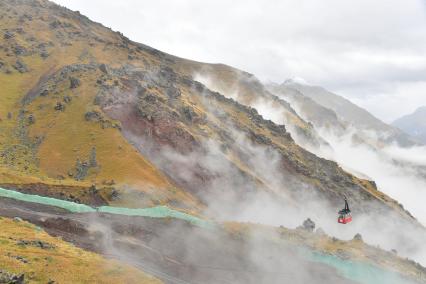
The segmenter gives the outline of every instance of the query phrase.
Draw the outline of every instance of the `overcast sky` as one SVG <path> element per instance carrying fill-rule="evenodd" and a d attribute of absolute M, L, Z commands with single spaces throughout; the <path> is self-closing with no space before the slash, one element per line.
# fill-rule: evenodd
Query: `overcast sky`
<path fill-rule="evenodd" d="M 96 0 L 56 0 L 54 1 L 73 10 L 77 10 L 94 20 L 123 33 L 131 39 L 175 55 L 204 62 L 219 62 L 234 66 L 254 74 L 264 81 L 283 82 L 286 78 L 300 77 L 312 84 L 323 86 L 352 100 L 388 123 L 401 115 L 414 111 L 418 106 L 426 105 L 426 0 L 266 0 L 262 1 L 244 0 L 122 0 L 118 1 Z"/>

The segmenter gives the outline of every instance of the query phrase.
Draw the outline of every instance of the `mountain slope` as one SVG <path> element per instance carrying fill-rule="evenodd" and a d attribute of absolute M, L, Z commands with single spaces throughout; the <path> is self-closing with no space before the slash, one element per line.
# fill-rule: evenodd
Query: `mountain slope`
<path fill-rule="evenodd" d="M 0 82 L 4 88 L 0 99 L 0 183 L 7 188 L 91 204 L 107 204 L 141 208 L 160 204 L 195 212 L 219 220 L 232 220 L 248 212 L 263 212 L 266 200 L 281 210 L 274 221 L 293 226 L 308 215 L 321 217 L 321 221 L 337 232 L 335 216 L 345 195 L 355 205 L 352 212 L 372 221 L 366 226 L 358 222 L 357 228 L 371 228 L 381 236 L 393 235 L 389 246 L 411 244 L 400 249 L 404 253 L 411 252 L 418 235 L 405 234 L 403 228 L 424 233 L 424 228 L 394 200 L 376 189 L 374 182 L 358 178 L 343 170 L 337 163 L 316 156 L 296 143 L 303 140 L 310 146 L 326 144 L 317 134 L 313 126 L 302 118 L 287 101 L 269 92 L 255 77 L 228 66 L 200 63 L 174 57 L 128 39 L 77 13 L 43 0 L 1 0 L 0 4 L 1 58 Z M 281 122 L 272 122 L 265 107 L 262 111 L 262 101 L 273 101 L 272 107 L 279 110 Z M 198 81 L 197 73 L 211 76 L 223 84 L 223 90 Z M 229 92 L 236 85 L 239 95 L 233 99 Z M 383 219 L 393 221 L 384 228 Z"/>
<path fill-rule="evenodd" d="M 384 143 L 389 143 L 396 142 L 403 146 L 411 146 L 419 143 L 399 130 L 382 122 L 367 111 L 359 107 L 342 97 L 332 93 L 321 87 L 297 83 L 291 80 L 288 80 L 280 85 L 281 91 L 298 91 L 318 104 L 333 111 L 341 118 L 343 122 L 356 129 L 368 131 L 374 131 L 379 135 L 379 139 Z"/>
<path fill-rule="evenodd" d="M 106 118 L 98 117 L 95 107 L 92 103 L 97 91 L 87 90 L 90 86 L 84 84 L 71 86 L 70 73 L 77 71 L 81 68 L 102 73 L 96 66 L 90 65 L 96 54 L 105 62 L 111 58 L 120 63 L 127 55 L 127 51 L 115 46 L 122 42 L 121 36 L 91 22 L 87 18 L 45 1 L 2 1 L 2 27 L 3 32 L 1 54 L 3 65 L 0 79 L 5 92 L 0 99 L 2 164 L 10 171 L 62 181 L 70 185 L 81 184 L 80 180 L 88 181 L 84 185 L 88 188 L 92 183 L 102 188 L 118 183 L 136 189 L 135 194 L 141 191 L 148 195 L 155 188 L 155 199 L 146 199 L 148 203 L 164 201 L 182 193 L 157 169 L 141 155 L 135 154 L 136 150 L 120 134 L 118 125 Z M 191 197 L 177 197 L 181 201 L 188 200 L 192 205 Z M 14 67 L 18 61 L 24 68 L 19 70 Z M 86 65 L 72 65 L 77 63 Z"/>
<path fill-rule="evenodd" d="M 265 119 L 269 119 L 279 124 L 284 124 L 292 135 L 296 142 L 308 149 L 327 144 L 316 132 L 312 125 L 302 119 L 296 112 L 288 102 L 270 93 L 255 76 L 246 72 L 221 64 L 208 65 L 206 64 L 197 64 L 193 62 L 183 61 L 180 65 L 179 69 L 183 72 L 194 77 L 194 79 L 202 83 L 211 90 L 219 92 L 228 98 L 232 98 L 242 104 L 255 108 Z M 276 110 L 272 113 L 270 109 Z"/>
<path fill-rule="evenodd" d="M 396 120 L 391 124 L 396 127 L 402 130 L 416 138 L 421 142 L 426 143 L 426 107 L 420 107 L 413 113 L 402 117 Z"/>
<path fill-rule="evenodd" d="M 396 209 L 392 202 L 377 195 L 373 188 L 342 171 L 336 164 L 316 157 L 296 145 L 283 127 L 261 118 L 255 111 L 211 91 L 191 79 L 190 74 L 174 72 L 190 64 L 200 64 L 175 58 L 129 40 L 121 35 L 89 21 L 85 17 L 44 1 L 2 2 L 3 20 L 2 28 L 5 33 L 1 50 L 4 64 L 1 80 L 7 91 L 2 98 L 2 164 L 9 169 L 37 176 L 61 180 L 65 183 L 76 184 L 87 181 L 103 186 L 111 179 L 119 185 L 137 188 L 153 198 L 183 204 L 205 197 L 203 192 L 197 194 L 195 190 L 209 187 L 208 180 L 216 177 L 201 165 L 193 165 L 191 179 L 182 180 L 176 172 L 179 168 L 163 168 L 174 164 L 156 161 L 160 154 L 147 147 L 151 141 L 155 148 L 166 145 L 178 153 L 205 152 L 205 141 L 213 140 L 222 150 L 214 157 L 228 164 L 232 171 L 242 174 L 242 178 L 255 190 L 260 183 L 267 188 L 276 187 L 243 156 L 248 149 L 233 148 L 238 135 L 247 136 L 256 145 L 273 149 L 277 152 L 278 168 L 285 169 L 294 180 L 312 185 L 332 200 L 337 200 L 342 188 L 353 188 L 354 200 L 363 195 L 386 202 Z M 26 66 L 26 70 L 16 69 L 16 61 Z M 125 138 L 139 148 L 140 154 L 128 143 Z M 242 185 L 233 188 L 238 191 Z M 186 186 L 189 191 L 181 191 Z"/>
<path fill-rule="evenodd" d="M 18 218 L 14 220 L 6 218 L 0 218 L 0 224 L 2 229 L 0 233 L 0 246 L 2 253 L 0 257 L 1 268 L 0 273 L 0 280 L 4 283 L 91 283 L 95 281 L 98 283 L 162 283 L 161 281 L 147 275 L 136 269 L 126 265 L 120 264 L 116 261 L 108 260 L 94 253 L 85 251 L 57 238 L 50 236 L 39 227 L 23 221 Z M 13 275 L 23 278 L 23 282 L 12 282 Z"/>
<path fill-rule="evenodd" d="M 296 89 L 288 88 L 282 86 L 277 84 L 270 84 L 266 87 L 273 93 L 282 98 L 287 100 L 297 111 L 301 115 L 308 121 L 314 125 L 316 129 L 326 129 L 336 133 L 336 135 L 342 135 L 346 130 L 347 125 L 339 117 L 336 112 L 318 103 L 312 99 L 310 97 L 306 96 Z"/>
<path fill-rule="evenodd" d="M 330 149 L 317 148 L 311 150 L 319 155 L 336 161 L 347 170 L 359 177 L 374 180 L 380 190 L 398 200 L 416 216 L 421 222 L 425 223 L 426 217 L 421 206 L 417 206 L 417 199 L 425 194 L 421 189 L 426 185 L 425 172 L 426 166 L 422 160 L 415 157 L 424 155 L 422 147 L 416 147 L 421 145 L 419 140 L 407 134 L 402 134 L 401 130 L 386 125 L 368 114 L 361 115 L 366 112 L 353 105 L 343 98 L 317 87 L 304 85 L 290 80 L 280 85 L 269 84 L 268 89 L 274 94 L 290 102 L 293 108 L 299 113 L 301 117 L 313 124 L 317 132 L 331 145 Z M 345 113 L 338 113 L 327 100 L 333 101 L 335 105 L 342 105 L 341 109 L 351 109 L 360 116 L 366 117 L 367 124 L 358 123 L 358 119 L 353 118 L 352 122 L 346 120 Z M 326 103 L 321 106 L 322 96 Z M 323 105 L 329 104 L 331 109 Z M 318 102 L 313 99 L 317 98 Z"/>

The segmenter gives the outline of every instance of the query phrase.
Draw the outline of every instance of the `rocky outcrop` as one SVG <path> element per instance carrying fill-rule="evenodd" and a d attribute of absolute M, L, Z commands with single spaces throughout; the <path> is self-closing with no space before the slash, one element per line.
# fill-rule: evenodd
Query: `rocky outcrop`
<path fill-rule="evenodd" d="M 3 284 L 25 284 L 25 274 L 15 274 L 2 270 L 0 270 L 0 283 Z"/>
<path fill-rule="evenodd" d="M 359 241 L 363 241 L 363 239 L 361 235 L 362 234 L 357 233 L 357 235 L 356 233 L 353 239 L 354 240 Z"/>
<path fill-rule="evenodd" d="M 29 71 L 28 67 L 27 66 L 22 60 L 18 59 L 13 66 L 13 68 L 14 68 L 20 73 L 25 73 Z"/>
<path fill-rule="evenodd" d="M 49 243 L 39 240 L 18 240 L 16 244 L 19 246 L 21 246 L 25 247 L 30 246 L 39 248 L 47 250 L 51 250 L 55 249 L 55 246 Z"/>
<path fill-rule="evenodd" d="M 315 222 L 314 222 L 309 218 L 308 218 L 303 222 L 302 226 L 299 226 L 298 229 L 306 230 L 306 231 L 310 232 L 314 232 L 315 228 Z"/>
<path fill-rule="evenodd" d="M 3 38 L 7 40 L 8 39 L 10 39 L 14 37 L 14 33 L 10 31 L 6 30 L 3 35 Z"/>
<path fill-rule="evenodd" d="M 69 78 L 70 82 L 70 89 L 74 89 L 80 86 L 81 82 L 78 78 L 72 77 Z"/>

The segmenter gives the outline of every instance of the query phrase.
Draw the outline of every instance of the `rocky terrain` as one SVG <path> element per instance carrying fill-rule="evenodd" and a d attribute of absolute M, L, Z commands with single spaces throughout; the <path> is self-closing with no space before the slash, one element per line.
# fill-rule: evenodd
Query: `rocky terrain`
<path fill-rule="evenodd" d="M 211 68 L 215 71 L 218 66 L 202 64 L 173 57 L 134 42 L 97 24 L 78 14 L 44 1 L 2 2 L 4 38 L 1 51 L 4 71 L 1 77 L 4 88 L 1 107 L 1 142 L 2 172 L 10 180 L 3 183 L 25 183 L 26 179 L 45 184 L 60 184 L 64 186 L 85 185 L 88 191 L 93 184 L 102 193 L 112 187 L 116 190 L 116 197 L 108 196 L 106 202 L 132 203 L 138 195 L 139 204 L 171 203 L 181 207 L 199 208 L 206 204 L 206 191 L 213 190 L 211 184 L 223 179 L 221 169 L 212 169 L 207 160 L 213 156 L 227 172 L 240 177 L 242 181 L 232 187 L 234 191 L 243 190 L 248 193 L 261 190 L 283 197 L 297 199 L 299 192 L 308 187 L 332 203 L 340 200 L 344 192 L 356 201 L 366 200 L 358 210 L 368 210 L 370 203 L 389 208 L 403 218 L 411 219 L 396 203 L 378 192 L 372 183 L 358 179 L 345 172 L 335 163 L 317 157 L 297 145 L 285 127 L 264 119 L 253 109 L 208 88 L 192 78 L 195 68 Z M 296 186 L 286 186 L 275 179 L 271 181 L 262 169 L 254 168 L 253 152 L 259 149 L 277 160 L 276 168 L 283 177 L 293 180 Z M 298 122 L 289 126 L 298 125 L 309 133 L 312 128 L 292 111 L 287 102 L 277 98 L 277 103 L 290 111 Z M 179 155 L 200 156 L 196 163 L 186 166 L 191 173 L 183 175 L 179 163 L 188 163 L 183 159 L 179 160 Z M 252 93 L 270 95 L 252 76 L 251 83 L 246 86 Z M 12 67 L 18 60 L 27 66 L 28 72 L 22 73 Z M 46 47 L 47 57 L 41 55 L 40 45 Z M 13 52 L 17 49 L 28 52 Z M 216 73 L 224 73 L 219 68 Z M 60 188 L 52 186 L 52 191 Z"/>
<path fill-rule="evenodd" d="M 362 263 L 367 265 L 367 269 L 377 269 L 382 272 L 375 277 L 388 277 L 390 283 L 422 283 L 426 278 L 426 269 L 416 263 L 397 256 L 397 251 L 389 252 L 365 244 L 359 234 L 349 241 L 342 241 L 328 236 L 309 219 L 296 229 L 291 229 L 263 226 L 246 223 L 224 223 L 208 229 L 195 226 L 181 220 L 124 216 L 99 213 L 71 214 L 58 208 L 8 199 L 0 199 L 0 215 L 8 217 L 19 215 L 34 224 L 26 223 L 20 218 L 9 219 L 4 217 L 0 221 L 5 229 L 0 236 L 5 253 L 4 258 L 0 258 L 9 278 L 23 278 L 36 283 L 48 278 L 52 283 L 73 283 L 96 277 L 96 273 L 103 273 L 98 283 L 154 283 L 158 283 L 154 277 L 165 283 L 281 283 L 286 280 L 296 283 L 314 282 L 319 280 L 329 283 L 357 283 L 357 281 L 348 279 L 341 269 L 328 265 L 327 261 L 330 257 L 351 267 Z M 138 276 L 125 265 L 111 271 L 109 264 L 99 266 L 97 261 L 106 261 L 88 251 L 102 254 L 106 257 L 115 259 L 144 271 L 151 276 Z M 74 251 L 81 256 L 80 265 L 66 267 L 70 272 L 74 270 L 80 274 L 54 274 L 50 270 L 66 265 L 65 261 L 76 257 Z M 66 243 L 63 241 L 68 241 L 85 250 L 84 253 Z M 45 259 L 37 259 L 36 254 L 46 255 Z M 38 269 L 48 261 L 48 269 Z M 88 269 L 97 269 L 89 273 Z M 326 261 L 318 260 L 324 257 Z M 109 278 L 113 274 L 115 278 Z"/>
<path fill-rule="evenodd" d="M 165 205 L 221 222 L 234 219 L 236 211 L 240 213 L 250 207 L 254 200 L 270 200 L 293 213 L 316 214 L 307 204 L 320 204 L 320 211 L 335 214 L 345 195 L 357 206 L 353 208 L 354 215 L 377 216 L 370 226 L 384 235 L 394 231 L 394 243 L 404 243 L 398 249 L 408 255 L 418 243 L 418 237 L 426 234 L 422 225 L 396 201 L 380 191 L 373 181 L 359 178 L 342 169 L 337 163 L 314 155 L 309 149 L 331 146 L 318 133 L 312 122 L 293 108 L 289 98 L 274 93 L 252 75 L 225 65 L 205 64 L 175 57 L 130 40 L 123 35 L 91 21 L 87 17 L 44 0 L 0 0 L 0 84 L 2 88 L 0 96 L 0 185 L 4 188 L 96 206 L 107 205 L 137 208 Z M 2 213 L 12 218 L 19 215 L 84 248 L 107 255 L 106 249 L 93 247 L 97 239 L 78 240 L 78 233 L 67 231 L 67 222 L 83 222 L 79 216 L 64 220 L 51 215 L 53 225 L 29 213 L 9 208 Z M 212 246 L 191 251 L 192 263 L 198 263 L 205 250 L 213 249 L 230 253 L 229 260 L 240 268 L 252 265 L 236 248 L 245 244 L 225 238 L 233 249 L 229 251 L 206 232 L 201 232 L 193 243 L 208 243 Z M 152 231 L 158 225 L 139 219 L 129 229 L 133 241 L 140 242 L 133 232 L 143 232 L 149 238 L 171 234 L 173 230 L 163 233 Z M 185 266 L 184 272 L 171 268 L 176 278 L 186 277 L 215 283 L 216 274 Z M 345 125 L 331 110 L 305 97 L 307 108 L 320 109 L 322 125 L 338 123 L 343 130 Z M 305 265 L 311 270 L 340 283 L 343 279 L 327 267 Z M 391 227 L 381 228 L 381 215 L 394 221 Z M 168 268 L 179 258 L 179 254 L 162 264 L 161 270 Z M 249 276 L 230 273 L 231 283 Z M 279 117 L 268 116 L 268 108 L 279 109 Z M 144 242 L 135 244 L 143 252 L 149 251 Z M 132 256 L 121 260 L 137 265 Z M 110 221 L 99 221 L 102 227 L 111 226 Z M 258 273 L 256 277 L 272 277 L 268 273 Z M 179 240 L 190 233 L 185 228 Z M 131 241 L 126 239 L 125 246 L 128 251 Z M 401 227 L 417 235 L 405 234 Z M 12 201 L 0 199 L 6 206 Z M 265 272 L 266 267 L 254 268 Z M 175 248 L 181 243 L 172 243 Z"/>
<path fill-rule="evenodd" d="M 17 284 L 30 283 L 84 283 L 96 281 L 98 283 L 161 283 L 161 281 L 140 271 L 133 267 L 102 257 L 97 254 L 78 248 L 58 238 L 50 236 L 41 228 L 35 225 L 28 223 L 17 217 L 13 219 L 1 217 L 0 222 L 2 229 L 0 236 L 0 249 L 1 247 L 0 260 L 1 265 L 0 274 L 0 283 L 13 283 Z"/>

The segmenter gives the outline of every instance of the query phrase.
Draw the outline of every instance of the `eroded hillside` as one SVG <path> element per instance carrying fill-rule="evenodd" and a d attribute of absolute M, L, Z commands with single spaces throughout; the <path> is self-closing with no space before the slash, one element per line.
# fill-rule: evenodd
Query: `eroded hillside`
<path fill-rule="evenodd" d="M 162 283 L 160 280 L 145 274 L 136 269 L 102 257 L 94 253 L 87 252 L 57 238 L 50 236 L 39 227 L 16 218 L 14 220 L 6 218 L 1 218 L 0 222 L 2 229 L 0 235 L 0 246 L 1 250 L 0 261 L 1 265 L 0 274 L 0 280 L 3 283 L 87 283 L 96 281 L 98 283 Z"/>
<path fill-rule="evenodd" d="M 257 112 L 206 88 L 191 77 L 188 66 L 200 64 L 181 60 L 129 40 L 123 36 L 89 20 L 81 15 L 44 1 L 4 1 L 2 5 L 2 72 L 1 77 L 4 93 L 1 98 L 2 156 L 3 171 L 7 171 L 9 176 L 27 174 L 53 183 L 95 185 L 101 189 L 113 186 L 118 189 L 115 197 L 104 193 L 106 202 L 133 200 L 138 191 L 142 192 L 139 199 L 143 203 L 170 203 L 195 207 L 198 199 L 205 203 L 203 191 L 216 176 L 210 165 L 192 164 L 191 173 L 182 177 L 178 162 L 154 150 L 166 145 L 179 154 L 197 153 L 202 156 L 210 150 L 204 146 L 211 140 L 219 150 L 212 155 L 241 177 L 247 186 L 235 185 L 234 190 L 255 191 L 261 188 L 292 199 L 297 197 L 298 183 L 311 187 L 329 200 L 338 201 L 343 189 L 356 200 L 364 199 L 383 204 L 408 215 L 386 197 L 377 193 L 373 185 L 345 173 L 337 164 L 318 158 L 296 145 L 284 127 L 265 120 Z M 267 175 L 245 157 L 252 146 L 260 146 L 277 159 L 277 170 L 296 184 L 291 188 L 271 183 Z M 261 84 L 242 84 L 252 95 L 265 93 Z M 310 127 L 291 109 L 296 122 L 292 126 Z M 234 147 L 240 136 L 246 147 Z M 278 104 L 290 107 L 284 101 L 277 99 Z M 126 200 L 125 194 L 137 191 Z M 216 175 L 222 174 L 218 168 Z"/>
<path fill-rule="evenodd" d="M 44 0 L 2 0 L 0 4 L 0 84 L 2 88 L 0 98 L 0 185 L 5 188 L 97 206 L 106 204 L 125 207 L 145 207 L 163 205 L 194 212 L 219 220 L 229 220 L 237 210 L 240 214 L 256 200 L 269 200 L 292 213 L 317 214 L 308 204 L 319 202 L 321 214 L 325 212 L 332 222 L 344 196 L 348 197 L 355 206 L 352 212 L 365 216 L 380 216 L 369 225 L 386 234 L 390 229 L 377 226 L 385 215 L 393 221 L 392 232 L 401 226 L 424 233 L 424 228 L 394 200 L 377 190 L 373 181 L 360 179 L 343 170 L 337 163 L 319 157 L 308 151 L 309 147 L 329 146 L 316 132 L 312 124 L 304 120 L 286 100 L 272 94 L 254 76 L 227 66 L 199 63 L 175 57 L 130 40 L 124 36 L 90 20 L 84 16 Z M 274 124 L 260 109 L 265 101 L 272 102 L 272 107 L 280 109 L 282 120 Z M 412 236 L 401 233 L 394 240 L 410 243 Z M 219 86 L 210 85 L 199 76 L 212 76 Z M 238 88 L 239 98 L 232 95 L 233 88 Z"/>

